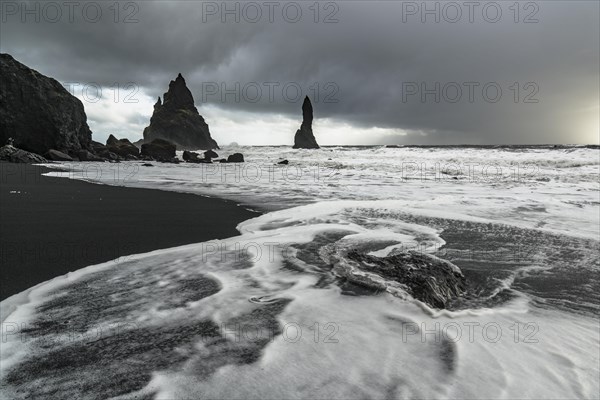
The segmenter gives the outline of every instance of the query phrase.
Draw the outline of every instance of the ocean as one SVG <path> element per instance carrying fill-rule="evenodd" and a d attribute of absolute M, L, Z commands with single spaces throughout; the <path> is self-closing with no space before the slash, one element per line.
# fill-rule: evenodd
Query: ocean
<path fill-rule="evenodd" d="M 49 175 L 110 185 L 149 188 L 225 198 L 264 214 L 238 225 L 240 236 L 124 257 L 115 262 L 92 266 L 40 285 L 2 302 L 3 330 L 0 387 L 2 398 L 152 399 L 207 398 L 302 398 L 537 399 L 598 398 L 599 388 L 600 156 L 598 148 L 582 146 L 445 146 L 434 147 L 334 146 L 313 150 L 294 150 L 289 147 L 227 147 L 217 152 L 221 155 L 243 152 L 245 164 L 158 164 L 143 167 L 141 162 L 51 164 L 60 170 Z M 413 298 L 402 285 L 358 268 L 346 258 L 350 249 L 381 257 L 406 251 L 423 252 L 453 262 L 467 278 L 466 293 L 441 310 Z M 371 287 L 357 286 L 355 277 L 372 282 Z"/>

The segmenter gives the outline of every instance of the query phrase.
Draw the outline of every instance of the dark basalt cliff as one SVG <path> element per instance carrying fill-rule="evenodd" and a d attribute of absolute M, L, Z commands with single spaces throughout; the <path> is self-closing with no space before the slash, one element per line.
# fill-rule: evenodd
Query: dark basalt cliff
<path fill-rule="evenodd" d="M 39 154 L 45 154 L 50 150 L 55 149 L 75 156 L 82 149 L 90 150 L 92 134 L 87 124 L 87 119 L 82 102 L 71 94 L 56 80 L 43 75 L 19 62 L 8 54 L 0 54 L 0 145 L 6 144 L 9 138 L 14 138 L 14 147 Z"/>
<path fill-rule="evenodd" d="M 186 85 L 185 80 L 180 73 L 175 80 L 170 82 L 169 89 L 163 96 L 164 102 L 159 98 L 154 107 L 154 112 L 149 125 L 143 132 L 145 144 L 151 142 L 155 139 L 165 139 L 175 144 L 179 149 L 194 150 L 203 149 L 201 150 L 219 149 L 217 142 L 211 137 L 208 125 L 198 111 L 194 105 L 194 100 L 191 92 Z"/>

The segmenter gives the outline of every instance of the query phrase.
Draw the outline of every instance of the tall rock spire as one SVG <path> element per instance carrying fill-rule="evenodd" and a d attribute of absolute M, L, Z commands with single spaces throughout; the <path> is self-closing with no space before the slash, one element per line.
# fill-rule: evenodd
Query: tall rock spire
<path fill-rule="evenodd" d="M 197 111 L 194 105 L 194 100 L 191 92 L 188 88 L 185 80 L 180 72 L 175 80 L 170 82 L 168 92 L 164 94 L 164 106 L 172 110 L 186 110 Z"/>
<path fill-rule="evenodd" d="M 293 148 L 296 149 L 302 148 L 309 149 L 318 149 L 319 147 L 312 131 L 313 111 L 312 105 L 308 96 L 306 96 L 303 103 L 302 107 L 303 119 L 300 129 L 296 132 L 294 142 Z"/>
<path fill-rule="evenodd" d="M 194 104 L 194 100 L 191 92 L 188 88 L 183 77 L 180 73 L 176 79 L 170 82 L 168 92 L 163 95 L 163 101 L 158 100 L 154 107 L 154 112 L 149 125 L 144 131 L 144 141 L 149 142 L 155 139 L 165 139 L 175 144 L 179 149 L 192 150 L 207 150 L 219 148 L 215 140 L 211 137 L 208 125 L 198 111 Z"/>

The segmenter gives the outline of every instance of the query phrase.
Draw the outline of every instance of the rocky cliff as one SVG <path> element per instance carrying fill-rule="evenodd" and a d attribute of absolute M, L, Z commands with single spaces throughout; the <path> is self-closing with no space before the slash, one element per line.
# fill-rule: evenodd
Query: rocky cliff
<path fill-rule="evenodd" d="M 53 149 L 73 155 L 84 149 L 90 149 L 92 134 L 87 124 L 87 119 L 82 102 L 68 92 L 59 82 L 25 66 L 8 54 L 0 54 L 0 145 L 5 144 L 9 138 L 14 138 L 14 147 L 39 154 L 44 154 Z"/>

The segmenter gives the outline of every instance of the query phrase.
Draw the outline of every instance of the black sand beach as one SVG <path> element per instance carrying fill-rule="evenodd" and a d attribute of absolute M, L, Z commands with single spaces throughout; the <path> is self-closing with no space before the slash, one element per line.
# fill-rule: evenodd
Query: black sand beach
<path fill-rule="evenodd" d="M 0 162 L 0 300 L 4 299 L 39 283 L 81 268 L 128 255 L 193 243 L 236 236 L 238 223 L 257 216 L 256 212 L 246 210 L 229 201 L 192 195 L 144 189 L 136 189 L 93 184 L 69 179 L 45 177 L 40 174 L 51 171 L 44 167 Z"/>

